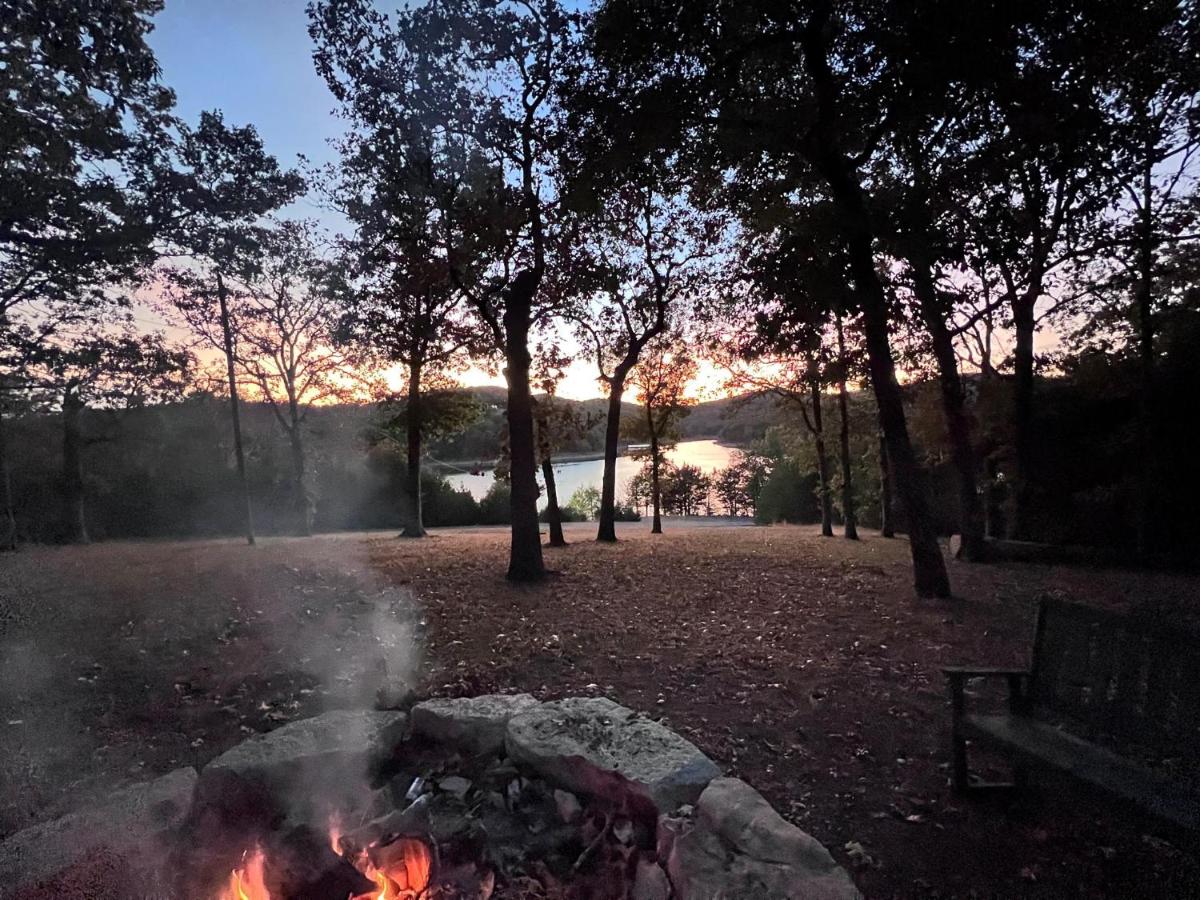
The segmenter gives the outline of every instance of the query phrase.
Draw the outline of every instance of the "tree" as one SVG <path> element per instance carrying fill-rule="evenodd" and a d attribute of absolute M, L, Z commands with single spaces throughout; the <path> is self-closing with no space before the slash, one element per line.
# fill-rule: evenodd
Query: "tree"
<path fill-rule="evenodd" d="M 1097 226 L 1115 191 L 1111 161 L 1122 137 L 1107 113 L 1107 82 L 1115 48 L 1126 46 L 1125 31 L 1134 25 L 1122 4 L 1092 4 L 1083 16 L 1073 4 L 1052 2 L 1028 7 L 1005 32 L 1004 52 L 976 114 L 982 124 L 963 170 L 973 192 L 963 211 L 969 232 L 967 254 L 998 274 L 1002 289 L 996 303 L 1007 309 L 1013 333 L 1012 484 L 1008 524 L 1011 537 L 1032 537 L 1038 479 L 1033 452 L 1036 366 L 1035 334 L 1049 311 L 1045 301 L 1059 278 L 1097 238 Z"/>
<path fill-rule="evenodd" d="M 850 419 L 848 406 L 847 373 L 850 363 L 845 340 L 845 332 L 842 315 L 839 311 L 835 316 L 836 337 L 837 341 L 836 378 L 838 392 L 840 455 L 842 473 L 842 506 L 844 529 L 844 536 L 851 540 L 858 540 L 856 508 L 853 483 L 850 444 Z"/>
<path fill-rule="evenodd" d="M 585 309 L 573 316 L 584 340 L 592 345 L 599 377 L 608 393 L 602 484 L 597 541 L 616 541 L 616 472 L 623 397 L 628 378 L 646 347 L 667 330 L 680 299 L 696 276 L 694 263 L 704 255 L 713 230 L 711 222 L 705 222 L 679 198 L 662 197 L 651 184 L 629 184 L 604 198 L 593 250 L 602 287 L 590 297 Z"/>
<path fill-rule="evenodd" d="M 265 231 L 259 219 L 294 199 L 305 185 L 297 172 L 281 170 L 275 158 L 266 153 L 254 127 L 230 128 L 218 113 L 204 112 L 196 128 L 180 126 L 179 139 L 162 149 L 157 179 L 169 187 L 174 203 L 163 252 L 187 257 L 188 264 L 163 270 L 167 286 L 164 311 L 194 333 L 198 342 L 218 351 L 224 358 L 237 470 L 244 501 L 243 529 L 248 543 L 254 544 L 254 530 L 241 427 L 238 370 L 237 324 L 230 300 L 231 282 L 247 281 L 255 275 Z"/>
<path fill-rule="evenodd" d="M 3 418 L 18 401 L 22 370 L 41 341 L 49 341 L 62 329 L 84 322 L 96 311 L 124 301 L 107 288 L 132 281 L 152 259 L 154 191 L 146 191 L 145 148 L 157 143 L 168 123 L 174 95 L 158 81 L 158 66 L 145 39 L 161 0 L 99 0 L 86 8 L 74 3 L 8 3 L 0 20 L 0 67 L 6 99 L 0 110 L 0 307 L 0 459 L 0 474 L 9 472 Z M 2 474 L 4 507 L 0 521 L 0 550 L 16 546 L 9 477 Z"/>
<path fill-rule="evenodd" d="M 422 536 L 424 532 L 424 500 L 418 500 L 423 508 L 419 511 L 413 511 L 411 459 L 415 448 L 410 429 L 419 428 L 421 439 L 417 444 L 418 467 L 423 441 L 432 441 L 461 432 L 482 416 L 482 407 L 475 397 L 457 388 L 449 381 L 426 376 L 421 379 L 415 395 L 411 378 L 406 390 L 383 398 L 378 404 L 381 415 L 369 434 L 369 444 L 374 445 L 387 441 L 406 448 L 404 507 L 404 537 L 414 537 L 410 530 L 420 514 Z M 414 395 L 419 398 L 420 411 L 415 416 L 411 408 Z"/>
<path fill-rule="evenodd" d="M 878 455 L 880 490 L 880 527 L 881 535 L 886 538 L 891 538 L 895 536 L 892 477 L 887 452 L 887 443 L 880 428 L 878 442 Z"/>
<path fill-rule="evenodd" d="M 727 515 L 736 517 L 745 506 L 745 490 L 742 474 L 736 467 L 731 466 L 717 472 L 713 480 L 713 487 L 718 499 L 725 509 Z"/>
<path fill-rule="evenodd" d="M 550 389 L 555 385 L 548 379 L 544 382 L 547 392 L 535 400 L 535 416 L 536 440 L 541 469 L 547 494 L 547 522 L 549 526 L 549 546 L 556 547 L 567 546 L 562 529 L 562 523 L 553 464 L 553 455 L 567 440 L 576 435 L 590 430 L 596 422 L 580 408 L 557 400 Z"/>
<path fill-rule="evenodd" d="M 312 223 L 284 221 L 264 236 L 263 254 L 243 290 L 226 293 L 237 313 L 227 318 L 238 352 L 235 357 L 237 371 L 270 409 L 288 441 L 291 458 L 291 490 L 295 529 L 302 535 L 311 535 L 314 509 L 307 478 L 308 466 L 303 431 L 311 405 L 350 396 L 356 374 L 349 359 L 333 347 L 337 306 L 326 275 L 326 266 L 319 260 Z"/>
<path fill-rule="evenodd" d="M 568 507 L 584 519 L 589 520 L 596 517 L 600 504 L 600 491 L 593 486 L 585 486 L 577 489 L 568 501 Z"/>
<path fill-rule="evenodd" d="M 1147 557 L 1154 528 L 1153 501 L 1155 480 L 1160 477 L 1158 419 L 1162 404 L 1156 380 L 1158 318 L 1164 299 L 1157 287 L 1162 275 L 1163 250 L 1198 238 L 1195 196 L 1185 197 L 1181 189 L 1196 178 L 1196 159 L 1200 144 L 1200 76 L 1188 60 L 1195 57 L 1200 39 L 1194 27 L 1197 5 L 1156 2 L 1141 10 L 1135 28 L 1120 30 L 1124 43 L 1116 54 L 1120 64 L 1110 67 L 1110 110 L 1124 138 L 1117 165 L 1117 186 L 1122 195 L 1109 236 L 1114 252 L 1102 268 L 1109 271 L 1108 283 L 1101 288 L 1105 301 L 1117 293 L 1116 307 L 1121 310 L 1136 344 L 1141 379 L 1138 428 L 1142 459 L 1134 527 L 1137 557 Z"/>
<path fill-rule="evenodd" d="M 665 485 L 663 501 L 666 508 L 677 514 L 687 516 L 698 515 L 702 509 L 707 508 L 711 481 L 698 467 L 690 464 L 686 464 L 676 467 Z"/>
<path fill-rule="evenodd" d="M 630 379 L 637 392 L 637 402 L 643 407 L 641 415 L 628 419 L 627 433 L 632 440 L 644 440 L 648 442 L 647 452 L 651 466 L 651 498 L 653 509 L 652 534 L 662 534 L 661 514 L 662 504 L 662 472 L 664 452 L 674 442 L 678 421 L 688 414 L 691 401 L 686 391 L 697 370 L 696 363 L 688 353 L 683 338 L 677 334 L 660 338 L 644 352 Z"/>
<path fill-rule="evenodd" d="M 88 543 L 90 539 L 85 512 L 85 449 L 88 442 L 103 438 L 85 436 L 84 415 L 90 405 L 111 412 L 179 398 L 186 386 L 192 358 L 186 350 L 169 345 L 160 334 L 137 335 L 127 330 L 114 336 L 82 337 L 70 343 L 56 343 L 41 349 L 32 376 L 41 391 L 54 398 L 60 413 L 63 431 L 62 510 L 60 540 L 71 543 Z"/>
<path fill-rule="evenodd" d="M 417 538 L 425 535 L 421 502 L 421 456 L 426 429 L 426 390 L 445 390 L 463 352 L 481 356 L 487 348 L 465 313 L 465 298 L 451 278 L 438 225 L 444 224 L 448 187 L 441 182 L 431 134 L 412 124 L 397 133 L 378 127 L 350 134 L 341 144 L 341 162 L 326 188 L 335 205 L 354 223 L 354 233 L 340 243 L 344 274 L 340 281 L 343 310 L 338 330 L 338 338 L 379 364 L 401 364 L 406 370 L 404 401 L 407 462 L 407 519 L 401 536 Z"/>
<path fill-rule="evenodd" d="M 928 509 L 924 480 L 909 435 L 889 337 L 890 307 L 874 261 L 876 235 L 861 160 L 869 159 L 886 127 L 885 108 L 868 95 L 890 48 L 883 7 L 868 3 L 834 5 L 827 0 L 806 4 L 803 11 L 767 4 L 737 7 L 717 2 L 661 4 L 637 0 L 608 0 L 598 13 L 590 33 L 593 52 L 608 75 L 605 84 L 620 97 L 619 109 L 629 109 L 634 140 L 658 145 L 678 141 L 709 186 L 731 177 L 761 185 L 784 202 L 817 190 L 828 198 L 854 287 L 855 307 L 861 311 L 870 373 L 897 483 L 908 515 L 915 588 L 921 596 L 948 596 L 950 585 Z"/>
<path fill-rule="evenodd" d="M 812 294 L 838 296 L 827 277 L 829 271 L 796 241 L 793 229 L 781 235 L 775 232 L 743 244 L 744 269 L 729 302 L 733 321 L 717 323 L 711 350 L 729 371 L 728 389 L 769 393 L 800 413 L 802 422 L 813 440 L 817 472 L 822 536 L 833 536 L 833 497 L 827 445 L 822 391 L 841 376 L 827 342 L 828 309 L 825 301 L 813 301 Z"/>
<path fill-rule="evenodd" d="M 543 289 L 558 211 L 554 152 L 557 143 L 559 78 L 578 17 L 553 0 L 525 3 L 483 0 L 440 0 L 386 17 L 368 0 L 321 0 L 310 5 L 310 31 L 317 45 L 315 57 L 319 70 L 353 119 L 373 129 L 400 131 L 407 122 L 418 121 L 454 150 L 457 158 L 483 160 L 492 168 L 487 189 L 460 191 L 453 217 L 444 223 L 447 259 L 456 286 L 463 290 L 495 347 L 503 353 L 508 391 L 507 413 L 511 461 L 512 536 L 508 577 L 516 581 L 539 581 L 545 574 L 538 524 L 530 344 L 532 331 L 551 317 L 558 298 Z M 487 268 L 487 281 L 473 284 L 463 269 L 478 270 L 481 235 L 500 250 Z"/>

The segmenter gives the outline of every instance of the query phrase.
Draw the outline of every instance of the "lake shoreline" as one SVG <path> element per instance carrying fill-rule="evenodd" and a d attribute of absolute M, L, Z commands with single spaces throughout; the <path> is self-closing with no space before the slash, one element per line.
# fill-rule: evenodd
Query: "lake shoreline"
<path fill-rule="evenodd" d="M 598 451 L 583 451 L 556 457 L 553 462 L 560 503 L 566 502 L 580 489 L 601 488 L 603 471 L 603 453 Z M 710 474 L 731 465 L 738 448 L 721 444 L 714 439 L 679 440 L 665 455 L 675 465 L 690 464 Z M 453 489 L 467 489 L 478 502 L 487 496 L 494 483 L 494 461 L 475 460 L 441 467 L 435 471 L 449 482 Z M 627 444 L 617 458 L 616 485 L 618 503 L 626 503 L 628 486 L 642 469 L 645 457 L 629 455 Z"/>
<path fill-rule="evenodd" d="M 426 464 L 433 469 L 444 470 L 448 469 L 486 472 L 494 470 L 499 461 L 496 457 L 491 459 L 453 460 L 439 460 L 429 459 Z M 604 460 L 604 453 L 602 449 L 593 451 L 579 451 L 554 455 L 553 459 L 554 465 L 596 461 Z M 732 450 L 744 450 L 746 445 L 722 442 L 719 438 L 704 436 L 689 436 L 676 443 L 685 443 L 710 441 L 718 446 Z M 618 457 L 629 457 L 629 443 L 618 446 Z"/>

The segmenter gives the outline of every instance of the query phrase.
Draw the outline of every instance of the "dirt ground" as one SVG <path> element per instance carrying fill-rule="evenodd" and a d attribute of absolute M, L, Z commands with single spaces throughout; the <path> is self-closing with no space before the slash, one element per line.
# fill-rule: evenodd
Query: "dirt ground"
<path fill-rule="evenodd" d="M 677 528 L 658 538 L 629 527 L 618 545 L 596 545 L 575 529 L 571 547 L 546 553 L 555 577 L 533 588 L 503 582 L 508 536 L 501 531 L 441 532 L 425 541 L 402 541 L 385 534 L 266 540 L 253 549 L 236 542 L 128 543 L 27 551 L 0 558 L 0 835 L 78 805 L 96 792 L 184 765 L 201 765 L 248 734 L 332 707 L 369 703 L 382 675 L 417 678 L 425 695 L 525 690 L 545 698 L 599 693 L 661 718 L 767 796 L 780 811 L 829 847 L 869 897 L 1200 896 L 1200 862 L 1152 822 L 1106 798 L 1047 778 L 1020 796 L 984 801 L 955 798 L 947 786 L 948 706 L 940 666 L 954 663 L 1021 664 L 1028 647 L 1034 599 L 1045 591 L 1118 608 L 1147 602 L 1200 610 L 1200 582 L 1183 576 L 1023 566 L 952 564 L 957 601 L 917 601 L 911 595 L 906 543 L 869 534 L 859 543 L 823 538 L 810 528 Z"/>

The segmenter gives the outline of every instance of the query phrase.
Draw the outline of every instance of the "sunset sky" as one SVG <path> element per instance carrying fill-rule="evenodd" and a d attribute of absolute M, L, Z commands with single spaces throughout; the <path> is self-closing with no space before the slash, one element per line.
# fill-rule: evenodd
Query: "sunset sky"
<path fill-rule="evenodd" d="M 252 123 L 260 133 L 268 150 L 286 165 L 295 165 L 300 154 L 315 164 L 334 161 L 336 154 L 327 142 L 341 133 L 342 124 L 333 113 L 336 101 L 313 67 L 304 0 L 167 0 L 149 40 L 163 69 L 163 80 L 177 92 L 179 114 L 193 123 L 205 109 L 220 109 L 231 124 Z M 585 399 L 602 395 L 590 358 L 574 362 L 558 389 L 562 397 Z M 330 230 L 344 227 L 341 218 L 304 198 L 289 208 L 288 215 L 315 218 Z M 710 364 L 702 364 L 693 392 L 698 398 L 713 395 L 723 383 L 723 374 Z M 472 368 L 462 378 L 468 384 L 504 384 L 501 378 Z"/>

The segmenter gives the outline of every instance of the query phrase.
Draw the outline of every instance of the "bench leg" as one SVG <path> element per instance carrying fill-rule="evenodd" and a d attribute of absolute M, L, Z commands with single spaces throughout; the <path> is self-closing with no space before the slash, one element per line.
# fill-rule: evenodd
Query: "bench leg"
<path fill-rule="evenodd" d="M 955 728 L 952 738 L 952 786 L 954 791 L 960 793 L 967 792 L 969 785 L 969 772 L 966 742 L 962 735 Z"/>

